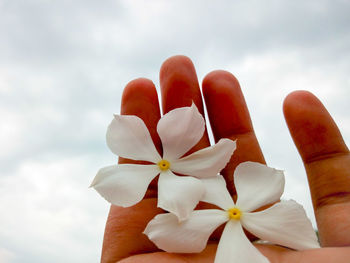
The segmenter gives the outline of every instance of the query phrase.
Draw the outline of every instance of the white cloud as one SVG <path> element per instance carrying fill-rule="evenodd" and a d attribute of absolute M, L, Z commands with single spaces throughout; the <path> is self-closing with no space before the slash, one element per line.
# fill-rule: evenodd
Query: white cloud
<path fill-rule="evenodd" d="M 10 263 L 14 262 L 15 257 L 16 257 L 14 253 L 13 253 L 9 250 L 0 247 L 0 261 L 3 263 Z"/>
<path fill-rule="evenodd" d="M 150 78 L 158 85 L 159 65 L 169 56 L 182 53 L 193 58 L 200 81 L 209 71 L 220 68 L 229 70 L 239 79 L 248 104 L 257 134 L 269 165 L 286 170 L 287 181 L 285 197 L 296 199 L 306 207 L 308 215 L 312 217 L 312 209 L 309 195 L 305 196 L 307 185 L 305 173 L 282 116 L 282 101 L 289 92 L 296 89 L 307 89 L 319 96 L 339 125 L 346 141 L 350 143 L 350 121 L 347 108 L 350 95 L 348 71 L 350 67 L 348 1 L 318 1 L 298 2 L 269 0 L 263 3 L 257 0 L 245 1 L 141 1 L 77 1 L 16 0 L 0 2 L 0 144 L 0 205 L 6 212 L 0 218 L 0 259 L 6 262 L 98 262 L 108 205 L 94 192 L 87 188 L 97 169 L 114 162 L 115 158 L 104 145 L 105 130 L 113 114 L 119 112 L 122 89 L 129 80 L 142 76 Z"/>
<path fill-rule="evenodd" d="M 0 176 L 0 205 L 6 213 L 2 213 L 0 224 L 7 228 L 0 228 L 0 240 L 6 240 L 7 244 L 17 256 L 18 262 L 22 262 L 28 255 L 35 254 L 37 258 L 33 262 L 43 261 L 62 262 L 69 255 L 70 262 L 94 262 L 98 261 L 101 246 L 105 220 L 110 205 L 98 197 L 88 186 L 98 168 L 99 156 L 81 156 L 81 157 L 51 158 L 44 160 L 33 160 L 21 162 L 16 171 L 10 174 Z M 86 247 L 94 247 L 94 249 L 86 249 Z"/>

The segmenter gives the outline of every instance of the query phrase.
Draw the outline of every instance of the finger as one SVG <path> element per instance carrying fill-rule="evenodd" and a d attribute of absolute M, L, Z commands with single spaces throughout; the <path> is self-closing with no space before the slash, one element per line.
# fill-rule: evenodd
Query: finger
<path fill-rule="evenodd" d="M 164 114 L 173 109 L 180 107 L 190 106 L 194 102 L 204 119 L 204 112 L 202 98 L 196 73 L 193 63 L 188 57 L 182 56 L 173 56 L 168 59 L 162 64 L 160 72 L 160 81 L 163 112 Z M 209 146 L 210 144 L 207 130 L 206 128 L 203 136 L 199 142 L 188 152 L 188 154 Z M 196 208 L 197 209 L 208 209 L 213 207 L 209 204 L 200 202 Z M 223 228 L 220 228 L 212 234 L 210 238 L 212 240 L 217 240 Z"/>
<path fill-rule="evenodd" d="M 348 263 L 350 256 L 350 247 L 336 248 L 330 248 L 314 249 L 302 251 L 296 251 L 277 246 L 267 245 L 256 245 L 257 249 L 265 256 L 268 258 L 271 263 L 296 263 L 294 262 L 303 263 Z M 165 262 L 174 263 L 210 263 L 214 262 L 216 250 L 216 245 L 209 245 L 203 252 L 196 254 L 177 254 L 162 252 L 151 253 L 132 256 L 121 261 L 118 263 L 161 263 Z M 234 262 L 235 258 L 231 261 Z"/>
<path fill-rule="evenodd" d="M 213 71 L 206 76 L 203 81 L 202 88 L 208 114 L 215 141 L 217 141 L 222 138 L 228 138 L 233 140 L 237 140 L 237 148 L 228 164 L 222 173 L 226 180 L 230 192 L 233 196 L 235 193 L 233 182 L 233 171 L 239 163 L 246 161 L 252 161 L 265 163 L 263 155 L 256 137 L 254 131 L 247 106 L 239 84 L 237 80 L 231 73 L 224 71 Z"/>
<path fill-rule="evenodd" d="M 121 115 L 133 115 L 137 116 L 142 119 L 149 131 L 155 146 L 160 153 L 162 150 L 161 142 L 157 132 L 157 124 L 160 118 L 160 111 L 157 92 L 155 87 L 152 81 L 143 78 L 139 78 L 128 83 L 123 92 L 121 107 Z M 157 180 L 153 180 L 147 190 L 145 197 L 157 197 Z M 146 162 L 141 161 L 137 161 L 120 157 L 118 163 L 138 163 L 142 164 Z"/>
<path fill-rule="evenodd" d="M 139 117 L 143 120 L 149 131 L 151 135 L 153 141 L 159 152 L 161 149 L 161 142 L 156 130 L 157 124 L 160 118 L 160 111 L 157 93 L 156 89 L 154 85 L 150 80 L 141 78 L 132 81 L 128 83 L 123 92 L 121 107 L 121 115 L 135 115 Z M 132 162 L 132 160 L 129 160 L 128 163 Z"/>
<path fill-rule="evenodd" d="M 303 160 L 306 170 L 311 194 L 321 241 L 323 246 L 341 246 L 350 245 L 350 157 L 349 151 L 345 143 L 337 126 L 328 112 L 322 104 L 314 95 L 309 92 L 303 91 L 297 91 L 288 95 L 284 102 L 284 113 L 286 121 L 295 144 Z"/>
<path fill-rule="evenodd" d="M 160 74 L 160 81 L 162 100 L 163 112 L 164 114 L 173 109 L 180 107 L 191 106 L 192 102 L 196 105 L 199 111 L 204 118 L 204 113 L 202 100 L 196 73 L 194 66 L 191 60 L 184 56 L 175 56 L 166 60 L 161 67 Z M 207 131 L 205 131 L 203 136 L 199 142 L 188 152 L 191 153 L 210 145 Z"/>
<path fill-rule="evenodd" d="M 172 263 L 210 263 L 214 262 L 215 254 L 217 245 L 208 245 L 203 251 L 199 253 L 189 254 L 182 254 L 174 253 L 160 252 L 144 254 L 132 256 L 121 261 L 118 263 L 150 263 L 148 262 L 157 263 L 165 263 L 163 262 Z"/>
<path fill-rule="evenodd" d="M 102 262 L 115 262 L 134 253 L 140 253 L 148 251 L 155 251 L 156 247 L 150 242 L 146 236 L 142 233 L 149 221 L 162 210 L 156 208 L 156 198 L 143 199 L 141 202 L 131 207 L 124 208 L 112 205 L 109 214 L 106 225 L 102 253 Z M 141 118 L 145 123 L 149 130 L 156 147 L 160 151 L 161 147 L 161 143 L 156 131 L 156 126 L 160 117 L 160 112 L 157 94 L 154 84 L 150 81 L 146 79 L 137 79 L 129 83 L 124 90 L 122 99 L 121 110 L 121 114 L 126 115 L 135 115 Z M 146 197 L 152 197 L 156 196 L 156 181 L 153 181 L 147 190 Z M 118 163 L 141 163 L 132 160 L 120 158 Z"/>

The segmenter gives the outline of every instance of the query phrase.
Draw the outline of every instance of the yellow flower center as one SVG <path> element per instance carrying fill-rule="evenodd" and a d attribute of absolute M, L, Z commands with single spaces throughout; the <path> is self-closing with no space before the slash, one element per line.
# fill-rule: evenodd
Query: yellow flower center
<path fill-rule="evenodd" d="M 170 167 L 170 162 L 166 160 L 162 159 L 164 160 L 162 160 L 157 163 L 160 169 L 160 170 L 165 171 L 169 169 Z"/>
<path fill-rule="evenodd" d="M 228 214 L 230 219 L 232 219 L 239 220 L 241 216 L 242 213 L 241 213 L 240 209 L 239 209 L 235 207 L 233 208 L 231 208 L 228 210 L 227 211 Z"/>

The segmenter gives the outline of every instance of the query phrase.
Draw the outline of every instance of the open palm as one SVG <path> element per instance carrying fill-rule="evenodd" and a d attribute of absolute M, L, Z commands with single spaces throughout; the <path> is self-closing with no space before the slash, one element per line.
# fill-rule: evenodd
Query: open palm
<path fill-rule="evenodd" d="M 318 99 L 307 91 L 298 91 L 290 94 L 284 101 L 284 113 L 289 129 L 303 161 L 307 173 L 316 219 L 323 248 L 305 251 L 295 251 L 276 246 L 266 245 L 257 245 L 258 249 L 273 263 L 323 263 L 329 262 L 346 263 L 350 262 L 350 154 L 334 121 Z M 208 263 L 214 261 L 218 237 L 218 233 L 213 234 L 205 250 L 197 254 L 174 254 L 162 252 L 142 233 L 148 222 L 157 214 L 163 211 L 156 206 L 157 189 L 155 180 L 150 186 L 144 199 L 134 206 L 126 208 L 111 206 L 106 226 L 101 262 L 139 263 L 144 262 Z M 222 174 L 225 178 L 231 194 L 235 195 L 232 179 L 233 171 L 238 164 L 245 161 L 265 162 L 254 132 L 247 107 L 238 82 L 232 74 L 224 71 L 214 71 L 207 75 L 203 81 L 202 90 L 215 141 L 224 138 L 237 139 L 237 149 Z M 201 93 L 193 64 L 187 57 L 175 56 L 164 62 L 160 71 L 161 95 L 163 112 L 165 113 L 175 108 L 191 105 L 192 101 L 196 104 L 200 112 L 204 115 Z M 139 116 L 145 123 L 157 148 L 161 152 L 161 143 L 156 131 L 157 122 L 161 118 L 157 92 L 153 83 L 146 79 L 136 79 L 127 85 L 123 94 L 121 114 Z M 206 147 L 210 144 L 207 131 L 191 152 Z M 120 158 L 119 163 L 131 163 L 135 161 Z"/>

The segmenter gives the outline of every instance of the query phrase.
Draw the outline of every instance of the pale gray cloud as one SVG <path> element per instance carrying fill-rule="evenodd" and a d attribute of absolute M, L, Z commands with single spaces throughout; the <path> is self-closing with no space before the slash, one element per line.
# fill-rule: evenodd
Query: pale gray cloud
<path fill-rule="evenodd" d="M 325 104 L 338 123 L 346 141 L 350 142 L 350 118 L 348 114 L 350 52 L 349 1 L 332 0 L 310 1 L 189 1 L 140 1 L 82 1 L 13 0 L 0 2 L 0 146 L 0 205 L 6 213 L 0 216 L 0 261 L 9 262 L 97 262 L 100 254 L 104 224 L 109 205 L 93 191 L 87 188 L 95 173 L 101 167 L 116 161 L 105 145 L 105 130 L 113 114 L 119 111 L 122 89 L 128 81 L 141 76 L 150 78 L 159 86 L 158 75 L 161 63 L 170 55 L 185 54 L 192 58 L 197 69 L 199 81 L 211 70 L 220 68 L 231 71 L 240 80 L 262 148 L 270 165 L 286 170 L 287 183 L 285 197 L 295 199 L 305 206 L 309 217 L 313 216 L 306 180 L 301 161 L 291 140 L 282 116 L 282 101 L 287 94 L 296 89 L 306 89 L 315 93 Z"/>

